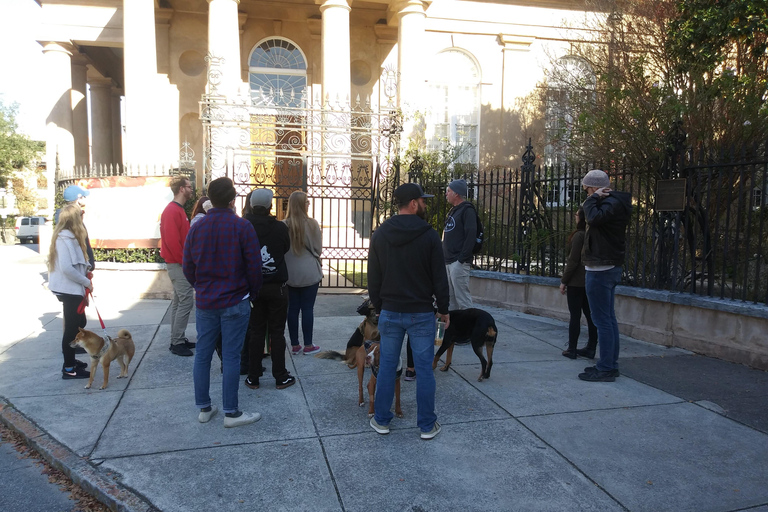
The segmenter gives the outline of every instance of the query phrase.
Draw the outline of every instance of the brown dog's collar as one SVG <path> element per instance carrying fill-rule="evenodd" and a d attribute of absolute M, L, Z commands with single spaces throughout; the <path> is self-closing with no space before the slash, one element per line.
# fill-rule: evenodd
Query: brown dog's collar
<path fill-rule="evenodd" d="M 110 337 L 106 335 L 106 341 L 103 346 L 101 350 L 96 354 L 91 356 L 91 359 L 96 360 L 100 359 L 108 350 L 110 345 L 112 341 Z"/>

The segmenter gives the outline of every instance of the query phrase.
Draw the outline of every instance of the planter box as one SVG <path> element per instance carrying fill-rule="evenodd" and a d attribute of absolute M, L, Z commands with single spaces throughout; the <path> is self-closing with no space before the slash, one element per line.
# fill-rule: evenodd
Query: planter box
<path fill-rule="evenodd" d="M 173 294 L 173 288 L 166 271 L 166 265 L 157 263 L 122 263 L 96 262 L 96 269 L 94 273 L 94 287 L 102 290 L 109 289 L 113 293 L 119 293 L 127 298 L 146 299 L 171 299 Z"/>

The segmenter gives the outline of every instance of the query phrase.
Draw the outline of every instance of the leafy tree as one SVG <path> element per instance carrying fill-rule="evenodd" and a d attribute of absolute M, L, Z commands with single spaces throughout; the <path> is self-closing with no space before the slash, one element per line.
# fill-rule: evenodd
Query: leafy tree
<path fill-rule="evenodd" d="M 18 110 L 18 104 L 5 105 L 0 99 L 0 187 L 6 187 L 9 179 L 14 171 L 21 169 L 30 163 L 35 157 L 37 152 L 42 149 L 41 143 L 33 141 L 26 136 L 17 132 L 18 127 L 16 121 Z"/>
<path fill-rule="evenodd" d="M 620 160 L 637 169 L 658 170 L 666 152 L 668 131 L 680 120 L 691 141 L 697 141 L 704 150 L 721 151 L 734 146 L 749 146 L 762 143 L 768 133 L 768 54 L 765 49 L 768 30 L 768 0 L 737 0 L 726 2 L 719 0 L 630 0 L 619 4 L 599 2 L 593 7 L 595 38 L 572 44 L 571 55 L 585 62 L 594 73 L 594 83 L 585 83 L 583 78 L 558 68 L 560 62 L 555 60 L 543 101 L 549 106 L 556 104 L 560 129 L 548 132 L 549 144 L 566 144 L 570 163 L 603 160 L 605 167 Z"/>

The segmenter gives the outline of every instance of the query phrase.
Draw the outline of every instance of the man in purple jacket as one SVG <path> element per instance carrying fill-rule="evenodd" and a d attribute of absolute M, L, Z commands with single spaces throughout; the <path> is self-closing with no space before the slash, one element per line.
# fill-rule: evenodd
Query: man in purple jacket
<path fill-rule="evenodd" d="M 213 206 L 190 230 L 184 246 L 183 269 L 185 277 L 195 289 L 197 341 L 193 372 L 196 405 L 200 410 L 198 418 L 201 423 L 208 422 L 218 411 L 212 404 L 209 393 L 210 368 L 217 337 L 222 337 L 223 376 L 222 387 L 223 395 L 224 427 L 235 427 L 259 421 L 261 414 L 239 411 L 238 396 L 240 356 L 250 315 L 250 300 L 257 298 L 262 284 L 262 261 L 258 238 L 251 224 L 234 213 L 233 209 L 236 192 L 230 178 L 218 178 L 208 185 L 208 194 Z"/>

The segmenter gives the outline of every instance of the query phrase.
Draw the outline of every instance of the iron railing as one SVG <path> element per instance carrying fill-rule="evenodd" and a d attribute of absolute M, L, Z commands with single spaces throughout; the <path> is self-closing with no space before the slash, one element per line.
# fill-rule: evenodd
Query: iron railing
<path fill-rule="evenodd" d="M 530 144 L 521 168 L 497 168 L 484 172 L 462 176 L 458 173 L 445 178 L 425 178 L 423 173 L 411 174 L 411 179 L 419 182 L 436 197 L 430 204 L 430 221 L 440 233 L 449 208 L 443 195 L 450 178 L 463 177 L 468 181 L 470 198 L 477 206 L 485 226 L 486 240 L 483 250 L 475 259 L 476 268 L 501 272 L 557 277 L 563 272 L 567 255 L 567 240 L 575 225 L 574 214 L 587 195 L 581 189 L 581 179 L 588 170 L 600 168 L 609 174 L 613 188 L 632 193 L 633 213 L 628 229 L 623 285 L 681 292 L 706 296 L 768 304 L 768 203 L 768 158 L 764 151 L 713 157 L 688 150 L 674 151 L 662 169 L 631 169 L 616 161 L 561 167 L 534 166 Z M 679 196 L 679 209 L 664 210 L 661 195 L 672 179 Z"/>

